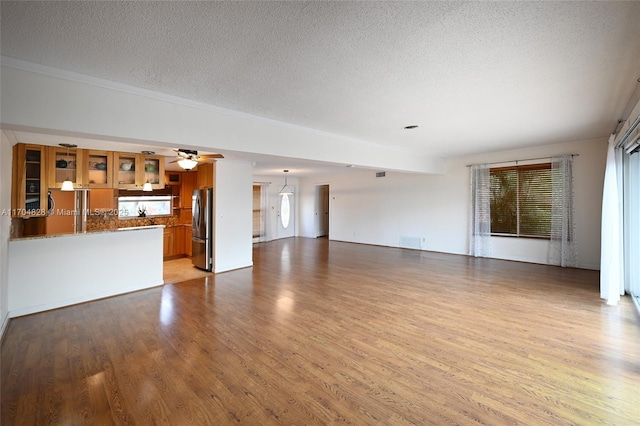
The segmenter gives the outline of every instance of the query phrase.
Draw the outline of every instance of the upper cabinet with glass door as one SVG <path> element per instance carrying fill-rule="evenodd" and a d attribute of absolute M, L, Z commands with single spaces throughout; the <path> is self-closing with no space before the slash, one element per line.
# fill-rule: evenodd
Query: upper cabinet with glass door
<path fill-rule="evenodd" d="M 153 189 L 161 189 L 165 187 L 164 177 L 165 173 L 164 168 L 164 157 L 160 156 L 150 155 L 143 155 L 144 169 L 144 176 L 143 183 L 150 183 Z"/>
<path fill-rule="evenodd" d="M 84 168 L 83 173 L 85 177 L 85 183 L 88 188 L 113 188 L 113 153 L 109 151 L 104 151 L 88 150 L 85 155 L 83 165 Z"/>
<path fill-rule="evenodd" d="M 74 188 L 81 189 L 87 187 L 83 179 L 84 150 L 78 149 L 73 145 L 68 146 L 53 146 L 48 148 L 48 188 L 61 188 L 64 181 L 68 180 L 72 182 Z"/>
<path fill-rule="evenodd" d="M 122 189 L 135 189 L 142 186 L 139 184 L 142 178 L 140 176 L 140 165 L 137 160 L 138 155 L 133 153 L 124 153 L 114 152 L 113 169 L 113 174 L 116 186 Z"/>
<path fill-rule="evenodd" d="M 12 217 L 46 216 L 49 207 L 47 200 L 47 189 L 45 172 L 46 150 L 44 146 L 36 145 L 26 145 L 20 143 L 14 146 L 13 151 L 12 208 Z"/>
<path fill-rule="evenodd" d="M 113 168 L 113 173 L 117 188 L 124 189 L 142 189 L 145 183 L 149 182 L 153 189 L 160 189 L 164 188 L 164 157 L 160 156 L 129 153 L 119 153 L 114 153 Z"/>

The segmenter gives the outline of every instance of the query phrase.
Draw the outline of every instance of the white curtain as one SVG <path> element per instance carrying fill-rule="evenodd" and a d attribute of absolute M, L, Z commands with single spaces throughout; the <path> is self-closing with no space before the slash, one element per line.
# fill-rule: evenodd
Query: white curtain
<path fill-rule="evenodd" d="M 575 267 L 577 263 L 577 251 L 574 216 L 574 195 L 572 165 L 574 158 L 570 155 L 559 156 L 552 158 L 552 195 L 550 263 L 564 267 Z"/>
<path fill-rule="evenodd" d="M 490 194 L 490 166 L 485 164 L 471 166 L 471 202 L 470 211 L 469 254 L 476 257 L 489 257 L 491 254 L 491 237 Z"/>
<path fill-rule="evenodd" d="M 600 283 L 601 297 L 610 305 L 616 305 L 620 299 L 620 295 L 624 294 L 624 286 L 622 270 L 622 253 L 621 246 L 622 242 L 621 227 L 621 210 L 620 195 L 617 169 L 620 164 L 615 152 L 615 144 L 614 135 L 611 135 L 609 141 L 604 182 L 602 212 L 601 239 L 601 260 Z"/>

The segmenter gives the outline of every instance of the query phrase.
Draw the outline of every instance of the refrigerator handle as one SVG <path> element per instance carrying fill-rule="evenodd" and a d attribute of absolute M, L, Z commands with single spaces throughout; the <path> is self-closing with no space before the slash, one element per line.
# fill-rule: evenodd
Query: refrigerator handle
<path fill-rule="evenodd" d="M 200 222 L 201 218 L 200 209 L 200 198 L 201 197 L 197 196 L 194 198 L 194 202 L 192 216 L 192 231 L 195 233 L 199 231 L 201 226 Z"/>

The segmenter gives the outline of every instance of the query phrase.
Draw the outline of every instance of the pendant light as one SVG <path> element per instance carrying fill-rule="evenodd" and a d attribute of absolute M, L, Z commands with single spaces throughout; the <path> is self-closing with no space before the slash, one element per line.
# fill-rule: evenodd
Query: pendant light
<path fill-rule="evenodd" d="M 152 192 L 153 189 L 151 184 L 148 179 L 143 185 L 142 191 L 145 192 Z M 154 172 L 155 170 L 155 166 L 151 163 L 146 163 L 147 158 L 146 160 L 145 158 L 145 173 L 148 172 Z M 153 151 L 148 150 L 144 150 L 140 152 L 146 156 L 150 156 L 155 154 L 155 152 Z M 148 169 L 148 166 L 151 166 L 151 169 Z"/>
<path fill-rule="evenodd" d="M 68 175 L 67 175 L 66 179 L 62 182 L 61 191 L 73 191 L 74 189 L 73 183 L 70 179 Z M 78 146 L 74 144 L 62 143 L 61 142 L 60 146 L 68 148 L 67 149 L 66 164 L 68 165 L 69 164 L 70 148 L 75 148 Z M 76 163 L 76 167 L 78 166 Z"/>
<path fill-rule="evenodd" d="M 285 184 L 281 190 L 279 191 L 278 195 L 291 195 L 293 194 L 293 190 L 288 186 L 287 181 L 287 173 L 290 171 L 288 170 L 283 170 L 283 171 L 285 174 Z"/>

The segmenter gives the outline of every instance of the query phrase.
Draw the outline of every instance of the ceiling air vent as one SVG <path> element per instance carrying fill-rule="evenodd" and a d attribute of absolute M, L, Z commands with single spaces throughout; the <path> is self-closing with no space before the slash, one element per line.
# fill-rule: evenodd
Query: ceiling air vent
<path fill-rule="evenodd" d="M 376 172 L 376 177 L 379 178 L 384 177 L 386 176 L 386 172 Z"/>

